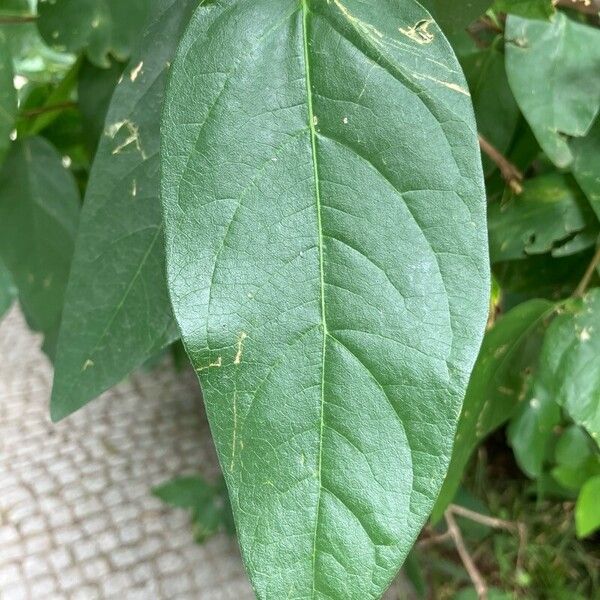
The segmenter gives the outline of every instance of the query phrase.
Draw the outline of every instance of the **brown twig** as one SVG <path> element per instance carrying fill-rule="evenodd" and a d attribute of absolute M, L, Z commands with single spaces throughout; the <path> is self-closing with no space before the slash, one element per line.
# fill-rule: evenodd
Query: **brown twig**
<path fill-rule="evenodd" d="M 573 297 L 583 297 L 598 266 L 600 266 L 600 246 L 599 246 L 586 271 L 582 279 L 573 293 Z"/>
<path fill-rule="evenodd" d="M 25 118 L 30 118 L 34 117 L 51 112 L 62 110 L 64 109 L 76 107 L 76 102 L 68 101 L 64 102 L 23 111 L 21 115 Z"/>
<path fill-rule="evenodd" d="M 11 16 L 8 15 L 4 16 L 0 16 L 0 25 L 22 24 L 31 23 L 37 21 L 38 17 L 35 15 L 29 15 Z"/>
<path fill-rule="evenodd" d="M 463 564 L 475 588 L 479 600 L 488 600 L 488 595 L 487 586 L 481 574 L 477 568 L 467 549 L 459 528 L 454 518 L 452 509 L 448 509 L 444 515 L 447 524 L 448 530 Z"/>
<path fill-rule="evenodd" d="M 454 515 L 461 516 L 477 523 L 496 529 L 504 529 L 513 532 L 518 531 L 518 525 L 512 522 L 481 514 L 461 506 L 453 504 L 448 507 L 448 508 Z"/>
<path fill-rule="evenodd" d="M 523 191 L 522 185 L 521 184 L 524 178 L 522 172 L 496 149 L 486 138 L 479 134 L 479 142 L 481 149 L 496 165 L 499 169 L 504 179 L 514 193 L 519 194 Z"/>

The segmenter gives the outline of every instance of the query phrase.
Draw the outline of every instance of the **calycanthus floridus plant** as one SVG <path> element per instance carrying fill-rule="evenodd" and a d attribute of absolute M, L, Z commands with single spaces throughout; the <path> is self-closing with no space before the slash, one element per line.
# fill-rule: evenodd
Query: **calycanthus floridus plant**
<path fill-rule="evenodd" d="M 3 173 L 3 190 L 23 183 L 21 209 L 2 208 L 4 219 L 25 219 L 17 210 L 49 212 L 62 241 L 43 255 L 53 279 L 46 285 L 17 281 L 24 307 L 44 316 L 34 323 L 46 334 L 46 348 L 56 363 L 51 415 L 60 420 L 101 393 L 180 335 L 200 382 L 229 495 L 244 560 L 258 599 L 378 599 L 393 579 L 432 510 L 448 468 L 461 407 L 489 312 L 489 269 L 484 184 L 471 96 L 454 52 L 430 14 L 414 0 L 171 0 L 103 3 L 103 9 L 60 0 L 39 3 L 40 31 L 70 52 L 87 49 L 86 64 L 74 63 L 75 81 L 85 70 L 105 66 L 108 56 L 131 57 L 108 107 L 81 212 L 75 183 L 54 149 L 35 134 L 36 121 L 22 126 Z M 40 259 L 5 238 L 2 256 L 9 270 L 17 249 L 38 269 Z M 64 299 L 59 313 L 40 312 L 50 291 Z M 148 11 L 148 25 L 136 32 L 120 26 L 129 18 L 142 21 Z"/>

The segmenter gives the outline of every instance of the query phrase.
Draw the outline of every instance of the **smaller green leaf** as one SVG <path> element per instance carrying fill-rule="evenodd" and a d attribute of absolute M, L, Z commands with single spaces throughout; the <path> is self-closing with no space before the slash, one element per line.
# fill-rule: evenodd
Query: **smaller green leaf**
<path fill-rule="evenodd" d="M 203 478 L 195 476 L 188 476 L 175 479 L 153 489 L 153 494 L 159 498 L 164 502 L 173 506 L 183 508 L 196 508 L 209 502 L 214 494 L 214 487 L 207 483 Z"/>
<path fill-rule="evenodd" d="M 571 425 L 562 433 L 557 443 L 555 450 L 555 459 L 558 464 L 571 467 L 577 467 L 587 460 L 592 454 L 589 438 L 587 434 L 579 427 L 575 425 Z"/>
<path fill-rule="evenodd" d="M 74 240 L 78 224 L 80 201 L 75 181 L 71 173 L 63 166 L 61 157 L 49 143 L 41 138 L 34 137 L 14 143 L 0 174 L 0 255 L 9 270 L 18 289 L 20 301 L 30 325 L 45 334 L 44 349 L 52 358 L 61 317 L 65 289 L 73 253 Z"/>
<path fill-rule="evenodd" d="M 0 163 L 1 163 L 9 147 L 10 141 L 10 134 L 14 127 L 17 109 L 17 101 L 16 94 L 13 83 L 13 72 L 12 59 L 9 47 L 5 33 L 0 30 Z"/>
<path fill-rule="evenodd" d="M 512 419 L 508 428 L 508 439 L 513 449 L 516 460 L 522 470 L 530 477 L 537 478 L 542 474 L 544 465 L 548 460 L 555 429 L 560 423 L 561 419 L 560 407 L 552 398 L 546 395 L 539 388 L 535 387 L 527 400 L 521 404 L 516 415 Z"/>
<path fill-rule="evenodd" d="M 525 183 L 523 193 L 504 203 L 497 202 L 490 205 L 488 215 L 491 257 L 493 262 L 522 259 L 530 255 L 542 254 L 551 252 L 553 256 L 565 256 L 576 253 L 594 245 L 598 232 L 598 221 L 581 191 L 570 176 L 554 173 L 529 180 Z"/>
<path fill-rule="evenodd" d="M 587 136 L 573 141 L 572 146 L 572 150 L 575 158 L 572 165 L 572 172 L 581 187 L 586 195 L 596 214 L 600 220 L 600 117 L 595 122 Z"/>
<path fill-rule="evenodd" d="M 600 77 L 590 75 L 600 72 L 600 30 L 571 20 L 559 12 L 550 22 L 531 20 L 509 15 L 506 25 L 506 64 L 509 81 L 518 104 L 533 130 L 540 144 L 551 160 L 559 167 L 566 167 L 574 160 L 569 144 L 569 137 L 582 137 L 586 135 L 600 109 Z"/>
<path fill-rule="evenodd" d="M 600 489 L 600 475 L 589 480 L 582 488 L 577 500 L 575 513 L 576 529 L 578 537 L 582 538 L 590 535 L 600 528 L 600 511 L 599 507 Z"/>
<path fill-rule="evenodd" d="M 582 426 L 600 447 L 600 359 L 600 289 L 593 289 L 583 299 L 571 302 L 567 306 L 565 312 L 557 317 L 550 326 L 545 338 L 540 361 L 540 368 L 536 383 L 537 392 L 544 398 L 551 399 L 563 407 L 576 424 Z"/>
<path fill-rule="evenodd" d="M 433 522 L 439 519 L 456 494 L 465 468 L 473 452 L 483 439 L 509 419 L 525 390 L 532 366 L 536 363 L 544 321 L 555 311 L 555 304 L 541 300 L 533 300 L 518 306 L 501 318 L 486 335 L 470 381 L 462 411 L 449 470 L 432 515 Z"/>
<path fill-rule="evenodd" d="M 125 65 L 113 60 L 109 68 L 101 68 L 86 60 L 82 65 L 78 81 L 78 105 L 81 111 L 86 127 L 85 134 L 86 142 L 91 151 L 95 151 L 96 147 L 104 129 L 107 112 L 114 92 Z"/>
<path fill-rule="evenodd" d="M 495 0 L 493 7 L 494 11 L 507 13 L 530 19 L 538 19 L 547 20 L 555 14 L 556 10 L 552 0 Z"/>
<path fill-rule="evenodd" d="M 489 47 L 470 54 L 461 59 L 461 64 L 465 73 L 473 102 L 479 132 L 501 153 L 505 153 L 515 133 L 519 118 L 520 112 L 508 83 L 504 62 L 504 54 L 494 44 Z M 483 159 L 485 173 L 491 173 L 497 166 L 485 155 Z"/>
<path fill-rule="evenodd" d="M 447 0 L 421 0 L 421 4 L 432 14 L 440 26 L 447 32 L 453 33 L 464 29 L 479 17 L 485 14 L 486 10 L 491 6 L 493 0 L 463 0 L 458 10 L 454 3 Z"/>
<path fill-rule="evenodd" d="M 66 51 L 76 53 L 85 49 L 90 60 L 100 67 L 110 67 L 109 54 L 122 61 L 128 58 L 144 27 L 150 4 L 149 0 L 42 0 L 38 5 L 39 19 L 38 24 L 40 32 L 48 44 Z"/>

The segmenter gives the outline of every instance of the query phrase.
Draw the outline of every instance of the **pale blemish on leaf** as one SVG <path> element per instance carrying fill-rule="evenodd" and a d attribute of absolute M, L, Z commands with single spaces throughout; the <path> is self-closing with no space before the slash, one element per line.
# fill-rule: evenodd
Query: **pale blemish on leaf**
<path fill-rule="evenodd" d="M 117 122 L 108 127 L 106 131 L 106 135 L 111 138 L 114 139 L 121 129 L 126 128 L 128 134 L 125 140 L 113 149 L 112 154 L 116 155 L 120 153 L 131 144 L 135 144 L 136 148 L 144 160 L 147 158 L 141 144 L 139 130 L 138 126 L 126 119 L 125 120 Z"/>
<path fill-rule="evenodd" d="M 134 82 L 142 71 L 142 70 L 144 63 L 142 60 L 130 73 L 130 78 L 131 82 Z"/>
<path fill-rule="evenodd" d="M 84 364 L 82 368 L 82 371 L 85 371 L 94 366 L 95 363 L 90 359 L 87 359 Z"/>
<path fill-rule="evenodd" d="M 199 372 L 207 370 L 211 368 L 220 368 L 222 365 L 222 358 L 220 355 L 214 362 L 210 363 L 207 365 L 197 368 L 196 371 Z"/>
<path fill-rule="evenodd" d="M 244 342 L 247 337 L 247 332 L 241 332 L 238 337 L 236 346 L 237 348 L 236 355 L 234 360 L 234 364 L 237 365 L 241 364 L 243 352 L 243 346 Z"/>
<path fill-rule="evenodd" d="M 422 19 L 416 23 L 413 27 L 403 28 L 399 28 L 399 31 L 408 38 L 420 44 L 430 44 L 434 39 L 434 34 L 428 30 L 429 26 L 433 23 L 433 19 Z"/>

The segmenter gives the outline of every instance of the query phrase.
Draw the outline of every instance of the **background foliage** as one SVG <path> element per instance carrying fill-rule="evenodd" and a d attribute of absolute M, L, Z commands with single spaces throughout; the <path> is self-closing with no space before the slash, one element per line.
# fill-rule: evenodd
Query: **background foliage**
<path fill-rule="evenodd" d="M 590 598 L 598 596 L 600 505 L 600 250 L 600 32 L 597 6 L 592 2 L 553 2 L 549 0 L 472 0 L 456 11 L 455 2 L 423 1 L 442 26 L 464 70 L 472 98 L 480 136 L 488 202 L 488 227 L 494 284 L 487 333 L 467 391 L 449 472 L 429 524 L 405 567 L 418 594 L 438 598 L 468 598 L 482 592 L 477 575 L 488 581 L 490 598 Z M 44 350 L 57 367 L 51 414 L 59 419 L 79 408 L 160 352 L 182 356 L 166 287 L 159 187 L 159 126 L 169 67 L 196 4 L 195 0 L 39 2 L 0 0 L 0 314 L 17 299 L 31 327 L 44 334 Z M 192 477 L 179 479 L 155 491 L 173 505 L 192 509 L 196 538 L 233 528 L 223 486 Z M 475 562 L 464 571 L 454 549 L 470 548 Z"/>

